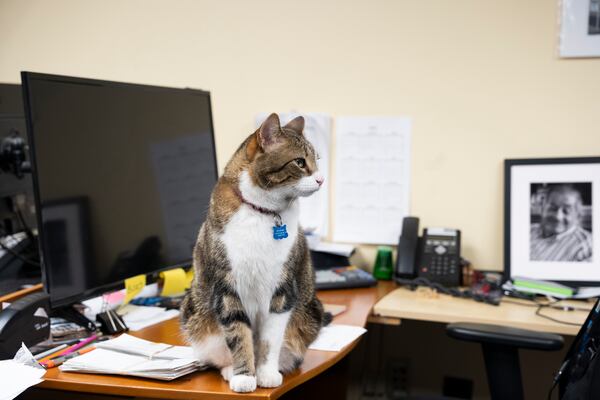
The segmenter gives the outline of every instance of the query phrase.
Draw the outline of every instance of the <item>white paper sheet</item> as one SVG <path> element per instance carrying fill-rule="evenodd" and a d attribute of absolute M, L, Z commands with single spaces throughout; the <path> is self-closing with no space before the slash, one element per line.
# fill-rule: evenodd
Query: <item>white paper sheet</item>
<path fill-rule="evenodd" d="M 19 364 L 11 360 L 2 360 L 0 363 L 0 387 L 5 388 L 0 391 L 0 400 L 8 400 L 13 399 L 28 388 L 42 382 L 41 377 L 45 374 L 45 370 L 40 370 L 30 366 Z"/>
<path fill-rule="evenodd" d="M 131 331 L 136 331 L 155 324 L 175 317 L 179 315 L 179 311 L 174 309 L 168 310 L 162 307 L 138 306 L 129 304 L 118 312 L 121 314 L 124 312 L 123 318 L 126 324 Z"/>
<path fill-rule="evenodd" d="M 410 142 L 411 120 L 405 117 L 339 117 L 336 121 L 335 203 L 334 210 L 334 241 L 356 243 L 385 244 L 397 244 L 403 217 L 409 215 L 410 181 Z"/>
<path fill-rule="evenodd" d="M 22 346 L 12 360 L 4 360 L 0 361 L 0 400 L 12 400 L 28 388 L 42 382 L 42 378 L 47 371 L 39 365 L 25 345 L 23 343 Z"/>
<path fill-rule="evenodd" d="M 309 197 L 301 198 L 299 203 L 300 205 L 300 224 L 304 230 L 323 237 L 328 236 L 329 204 L 329 190 L 330 174 L 329 167 L 330 163 L 331 121 L 331 116 L 320 113 L 303 113 L 292 112 L 288 113 L 278 113 L 282 126 L 301 114 L 305 119 L 305 125 L 304 134 L 307 139 L 312 144 L 320 158 L 317 162 L 319 169 L 325 180 L 323 185 L 318 192 Z M 255 119 L 257 129 L 268 116 L 268 113 L 260 113 Z"/>
<path fill-rule="evenodd" d="M 310 250 L 328 253 L 346 257 L 350 257 L 356 248 L 353 245 L 345 244 L 317 241 L 309 242 L 309 246 Z"/>
<path fill-rule="evenodd" d="M 308 349 L 326 351 L 339 351 L 366 332 L 366 329 L 358 326 L 342 325 L 333 325 L 333 324 L 322 328 L 317 338 L 309 347 Z"/>
<path fill-rule="evenodd" d="M 600 287 L 580 287 L 577 292 L 573 297 L 575 299 L 587 299 L 596 297 L 600 297 Z"/>

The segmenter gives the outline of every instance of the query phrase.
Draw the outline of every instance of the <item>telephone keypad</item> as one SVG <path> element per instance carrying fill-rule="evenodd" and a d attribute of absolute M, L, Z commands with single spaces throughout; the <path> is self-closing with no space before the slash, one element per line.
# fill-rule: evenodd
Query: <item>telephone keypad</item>
<path fill-rule="evenodd" d="M 458 237 L 424 237 L 423 250 L 419 271 L 419 275 L 440 283 L 451 286 L 455 286 L 459 284 L 458 262 L 460 241 L 459 234 Z"/>

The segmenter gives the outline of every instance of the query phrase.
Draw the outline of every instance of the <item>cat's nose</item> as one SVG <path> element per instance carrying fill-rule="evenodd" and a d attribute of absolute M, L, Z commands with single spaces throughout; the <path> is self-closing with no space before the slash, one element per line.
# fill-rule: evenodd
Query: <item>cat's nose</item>
<path fill-rule="evenodd" d="M 315 179 L 319 186 L 321 186 L 322 185 L 324 181 L 324 177 L 319 175 L 320 176 L 316 176 Z"/>

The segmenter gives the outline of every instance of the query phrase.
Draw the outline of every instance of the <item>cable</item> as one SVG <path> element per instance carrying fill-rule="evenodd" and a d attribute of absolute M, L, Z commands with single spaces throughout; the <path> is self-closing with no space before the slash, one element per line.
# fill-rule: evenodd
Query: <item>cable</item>
<path fill-rule="evenodd" d="M 564 361 L 559 369 L 553 378 L 553 383 L 548 393 L 548 400 L 550 400 L 554 389 L 557 385 L 561 379 L 568 367 L 570 367 L 571 362 L 571 358 L 569 358 Z"/>
<path fill-rule="evenodd" d="M 507 299 L 503 299 L 503 302 L 507 302 L 513 304 L 529 307 L 537 307 L 535 314 L 536 315 L 554 322 L 572 326 L 581 326 L 581 324 L 564 321 L 542 314 L 541 311 L 544 308 L 550 308 L 563 310 L 568 311 L 584 311 L 588 312 L 589 310 L 580 307 L 566 306 L 557 306 L 556 304 L 562 301 L 562 299 L 557 300 L 546 303 L 541 303 L 535 300 L 534 299 L 530 300 L 533 304 L 522 303 L 514 301 L 510 301 Z"/>
<path fill-rule="evenodd" d="M 547 399 L 550 400 L 551 400 L 553 391 L 557 385 L 558 381 L 559 380 L 555 380 L 552 385 L 548 393 Z"/>
<path fill-rule="evenodd" d="M 526 300 L 532 302 L 530 303 L 524 303 L 516 301 L 511 301 L 511 299 L 507 299 L 505 298 L 501 301 L 504 303 L 514 304 L 517 305 L 529 307 L 539 307 L 540 304 L 534 300 Z"/>
<path fill-rule="evenodd" d="M 449 288 L 435 282 L 432 282 L 425 278 L 419 277 L 413 279 L 396 279 L 397 283 L 409 286 L 413 290 L 418 286 L 425 286 L 437 290 L 438 292 L 456 297 L 473 299 L 477 301 L 484 302 L 488 304 L 499 305 L 500 302 L 493 299 L 487 296 L 475 294 L 469 289 L 462 290 L 455 288 Z M 534 314 L 557 323 L 573 326 L 581 326 L 581 324 L 564 321 L 542 314 L 541 311 L 544 308 L 549 308 L 564 309 L 564 307 L 556 306 L 561 300 L 545 303 L 541 303 L 532 299 L 533 304 L 529 304 L 512 301 L 508 301 L 509 303 L 532 307 L 537 307 L 537 308 Z M 567 310 L 572 311 L 577 310 L 588 311 L 581 308 L 568 306 Z M 501 301 L 506 302 L 507 298 Z"/>
<path fill-rule="evenodd" d="M 41 267 L 41 265 L 38 261 L 31 260 L 23 256 L 7 246 L 3 243 L 0 240 L 0 247 L 15 257 L 28 264 L 36 266 Z M 5 235 L 7 235 L 7 231 L 3 228 L 5 227 L 0 226 L 0 228 Z"/>
<path fill-rule="evenodd" d="M 20 254 L 16 252 L 12 249 L 8 247 L 3 243 L 0 240 L 0 247 L 15 257 L 28 264 L 30 264 L 36 266 L 40 266 L 40 264 L 39 263 L 32 260 L 30 260 L 24 257 Z"/>
<path fill-rule="evenodd" d="M 538 307 L 541 305 L 546 307 L 563 311 L 581 311 L 586 313 L 590 311 L 588 308 L 574 306 L 568 305 L 561 305 L 555 304 L 567 299 L 561 299 L 555 302 L 545 303 L 541 303 L 533 299 L 523 299 L 530 303 L 526 303 L 515 301 L 511 301 L 513 300 L 507 298 L 503 298 L 502 303 L 508 303 L 522 306 L 531 307 Z"/>
<path fill-rule="evenodd" d="M 551 304 L 547 304 L 547 305 L 540 304 L 537 309 L 535 313 L 535 314 L 539 316 L 555 322 L 567 325 L 580 327 L 582 325 L 578 323 L 574 323 L 566 321 L 562 321 L 558 319 L 545 315 L 541 313 L 541 310 L 546 307 L 551 308 Z"/>
<path fill-rule="evenodd" d="M 35 242 L 35 237 L 32 231 L 28 225 L 19 206 L 15 202 L 14 207 L 14 208 L 21 225 L 27 236 L 32 243 Z"/>
<path fill-rule="evenodd" d="M 567 305 L 562 306 L 558 305 L 551 305 L 550 308 L 557 309 L 564 311 L 582 311 L 588 313 L 589 313 L 590 309 L 588 308 L 578 307 Z"/>

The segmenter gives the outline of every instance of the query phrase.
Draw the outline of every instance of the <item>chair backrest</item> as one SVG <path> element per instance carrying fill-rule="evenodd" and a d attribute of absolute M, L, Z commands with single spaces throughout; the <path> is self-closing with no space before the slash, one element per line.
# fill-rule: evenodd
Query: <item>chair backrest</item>
<path fill-rule="evenodd" d="M 600 355 L 597 353 L 600 352 L 600 299 L 598 299 L 576 337 L 566 356 L 562 367 L 563 371 L 559 381 L 559 392 L 561 400 L 579 400 L 596 399 L 600 398 Z"/>

